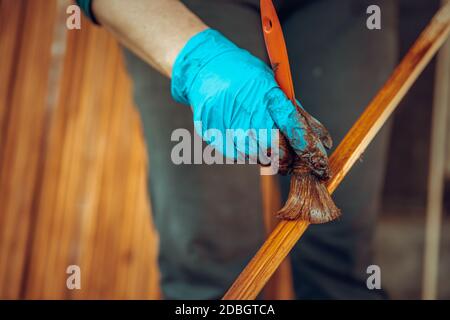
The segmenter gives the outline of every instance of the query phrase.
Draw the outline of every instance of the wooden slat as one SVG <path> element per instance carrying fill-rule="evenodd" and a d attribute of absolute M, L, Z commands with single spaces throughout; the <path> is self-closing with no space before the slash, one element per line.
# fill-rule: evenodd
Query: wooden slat
<path fill-rule="evenodd" d="M 2 89 L 0 112 L 2 119 L 0 173 L 0 250 L 2 257 L 0 261 L 0 296 L 4 298 L 16 298 L 20 297 L 25 261 L 28 250 L 27 246 L 30 227 L 33 217 L 34 195 L 39 182 L 41 155 L 40 151 L 45 139 L 45 125 L 48 114 L 46 102 L 48 71 L 51 59 L 50 50 L 54 25 L 55 1 L 39 0 L 27 2 L 6 0 L 1 2 L 1 56 L 2 66 L 9 70 L 1 77 Z M 15 36 L 17 43 L 10 38 Z"/>
<path fill-rule="evenodd" d="M 3 145 L 4 145 L 10 108 L 8 107 L 15 82 L 14 79 L 16 72 L 17 64 L 18 60 L 16 56 L 20 49 L 22 33 L 22 22 L 25 11 L 23 1 L 16 1 L 0 0 L 0 57 L 1 61 L 0 84 L 0 166 L 1 164 Z"/>
<path fill-rule="evenodd" d="M 428 63 L 447 38 L 450 32 L 450 3 L 440 9 L 395 70 L 391 76 L 347 134 L 330 158 L 330 168 L 333 176 L 327 183 L 327 188 L 330 193 L 334 191 L 389 117 Z M 268 280 L 277 269 L 292 248 L 310 224 L 306 221 L 299 220 L 297 221 L 281 221 L 226 293 L 223 299 L 255 299 Z"/>
<path fill-rule="evenodd" d="M 450 39 L 443 46 L 437 57 L 432 121 L 431 131 L 429 176 L 428 177 L 426 221 L 425 229 L 424 262 L 422 297 L 425 299 L 438 299 L 439 250 L 442 218 L 445 171 L 446 150 L 448 137 L 447 134 L 447 124 L 450 105 L 450 96 L 449 92 L 450 84 Z M 450 2 L 446 0 L 442 1 L 443 5 Z"/>
<path fill-rule="evenodd" d="M 106 31 L 92 26 L 87 20 L 82 19 L 82 30 L 67 31 L 65 24 L 67 0 L 0 0 L 0 113 L 0 298 L 62 299 L 95 298 L 159 298 L 156 258 L 158 239 L 151 222 L 149 201 L 146 188 L 147 159 L 139 117 L 132 103 L 131 88 L 117 43 Z M 68 290 L 66 286 L 66 267 L 72 263 L 81 267 L 81 290 Z M 65 54 L 59 51 L 65 46 L 60 39 L 65 33 L 67 37 Z"/>
<path fill-rule="evenodd" d="M 269 175 L 261 175 L 261 185 L 262 203 L 264 222 L 267 233 L 269 236 L 277 224 L 277 220 L 273 213 L 278 211 L 282 207 L 280 190 L 277 176 Z M 290 300 L 294 298 L 294 291 L 292 281 L 292 274 L 290 262 L 290 259 L 287 257 L 265 286 L 264 291 L 264 299 L 273 300 L 281 299 L 282 300 Z"/>

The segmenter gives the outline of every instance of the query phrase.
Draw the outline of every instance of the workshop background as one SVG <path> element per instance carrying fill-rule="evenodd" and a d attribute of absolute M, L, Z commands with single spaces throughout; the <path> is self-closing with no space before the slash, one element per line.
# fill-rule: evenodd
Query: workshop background
<path fill-rule="evenodd" d="M 148 164 L 139 117 L 133 105 L 129 82 L 117 42 L 104 30 L 93 26 L 83 17 L 81 30 L 66 30 L 68 0 L 0 0 L 0 299 L 155 299 L 160 298 L 156 260 L 158 239 L 151 220 L 150 203 L 146 191 L 146 170 L 151 170 Z M 448 108 L 450 63 L 442 54 L 439 63 L 434 59 L 413 87 L 393 117 L 389 159 L 375 245 L 376 263 L 381 266 L 383 288 L 395 299 L 417 299 L 423 297 L 424 242 L 427 207 L 437 208 L 443 203 L 439 258 L 439 272 L 436 293 L 426 296 L 450 300 L 450 282 L 446 273 L 450 270 L 450 183 L 450 134 L 448 125 L 444 134 L 433 133 L 432 116 L 437 94 L 446 94 Z M 439 0 L 401 0 L 399 9 L 400 57 L 405 53 L 439 7 Z M 68 265 L 79 265 L 82 273 L 81 290 L 69 290 L 66 285 Z M 430 144 L 442 147 L 433 149 L 433 156 L 445 161 L 445 172 L 430 170 Z M 439 190 L 447 185 L 442 198 L 428 196 L 428 190 Z M 290 290 L 287 286 L 270 297 L 288 297 Z M 447 90 L 435 90 L 437 82 Z M 446 70 L 436 73 L 437 66 Z M 430 173 L 438 176 L 430 181 Z"/>

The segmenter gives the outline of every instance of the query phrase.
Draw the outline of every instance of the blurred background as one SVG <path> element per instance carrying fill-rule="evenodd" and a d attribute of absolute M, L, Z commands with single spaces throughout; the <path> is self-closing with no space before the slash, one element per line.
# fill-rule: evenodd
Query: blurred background
<path fill-rule="evenodd" d="M 68 0 L 0 0 L 0 299 L 155 299 L 160 298 L 156 260 L 158 239 L 151 220 L 150 203 L 146 190 L 146 170 L 149 170 L 139 117 L 131 100 L 130 85 L 117 42 L 104 30 L 93 26 L 83 17 L 81 30 L 66 30 Z M 433 111 L 444 94 L 449 108 L 449 50 L 446 57 L 435 58 L 418 80 L 393 116 L 389 158 L 375 244 L 376 262 L 382 269 L 382 285 L 394 299 L 417 299 L 422 298 L 426 218 L 429 211 L 442 212 L 442 221 L 430 231 L 435 234 L 440 230 L 438 259 L 430 262 L 438 265 L 436 298 L 450 299 L 450 283 L 446 274 L 450 267 L 450 155 L 450 113 L 440 106 L 439 114 L 446 115 L 444 130 L 435 129 L 438 121 L 433 121 Z M 404 55 L 440 5 L 439 0 L 401 0 L 399 12 L 400 57 Z M 82 269 L 81 290 L 68 290 L 66 286 L 66 267 L 77 264 Z M 444 163 L 443 171 L 431 164 L 430 157 L 439 163 Z M 430 173 L 436 177 L 430 180 Z"/>

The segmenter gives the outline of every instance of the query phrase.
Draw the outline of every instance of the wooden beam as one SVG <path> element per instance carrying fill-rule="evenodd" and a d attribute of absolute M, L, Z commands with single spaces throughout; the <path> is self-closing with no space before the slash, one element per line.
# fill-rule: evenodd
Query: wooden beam
<path fill-rule="evenodd" d="M 431 131 L 430 154 L 426 219 L 424 255 L 423 260 L 424 266 L 422 288 L 422 295 L 423 299 L 436 299 L 438 294 L 438 283 L 439 249 L 442 217 L 446 151 L 447 129 L 447 119 L 450 106 L 449 92 L 450 84 L 450 42 L 448 39 L 443 46 L 437 57 L 432 122 Z M 450 2 L 446 0 L 443 4 Z"/>
<path fill-rule="evenodd" d="M 450 4 L 440 9 L 401 62 L 383 87 L 371 102 L 330 158 L 330 166 L 333 176 L 326 186 L 331 194 L 343 179 L 355 162 L 361 155 L 403 98 L 414 82 L 449 35 L 450 29 Z M 289 252 L 308 227 L 308 221 L 281 221 L 262 246 L 222 299 L 255 299 L 261 290 Z"/>

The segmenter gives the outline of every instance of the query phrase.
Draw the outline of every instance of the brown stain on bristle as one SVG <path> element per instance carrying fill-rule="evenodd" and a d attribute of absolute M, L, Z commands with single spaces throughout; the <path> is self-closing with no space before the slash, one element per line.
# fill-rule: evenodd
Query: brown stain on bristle
<path fill-rule="evenodd" d="M 286 220 L 296 220 L 298 219 L 305 220 L 313 224 L 319 224 L 332 221 L 339 217 L 341 213 L 334 203 L 324 184 L 314 175 L 310 173 L 305 173 L 301 174 L 294 174 L 291 181 L 289 197 L 284 206 L 277 214 L 278 218 Z"/>
<path fill-rule="evenodd" d="M 329 222 L 337 218 L 342 214 L 336 206 L 324 183 L 329 180 L 331 176 L 327 158 L 323 157 L 317 145 L 318 143 L 317 139 L 323 141 L 327 141 L 327 147 L 331 148 L 331 139 L 326 131 L 320 136 L 318 129 L 314 130 L 311 125 L 312 121 L 312 117 L 303 109 L 297 105 L 298 115 L 298 120 L 304 125 L 306 132 L 305 136 L 307 144 L 304 152 L 299 156 L 295 154 L 290 146 L 285 139 L 280 139 L 280 148 L 288 151 L 290 160 L 281 161 L 280 168 L 288 167 L 288 172 L 292 174 L 289 196 L 284 206 L 277 214 L 278 218 L 286 220 L 295 220 L 300 219 L 305 220 L 313 224 L 319 224 Z"/>

